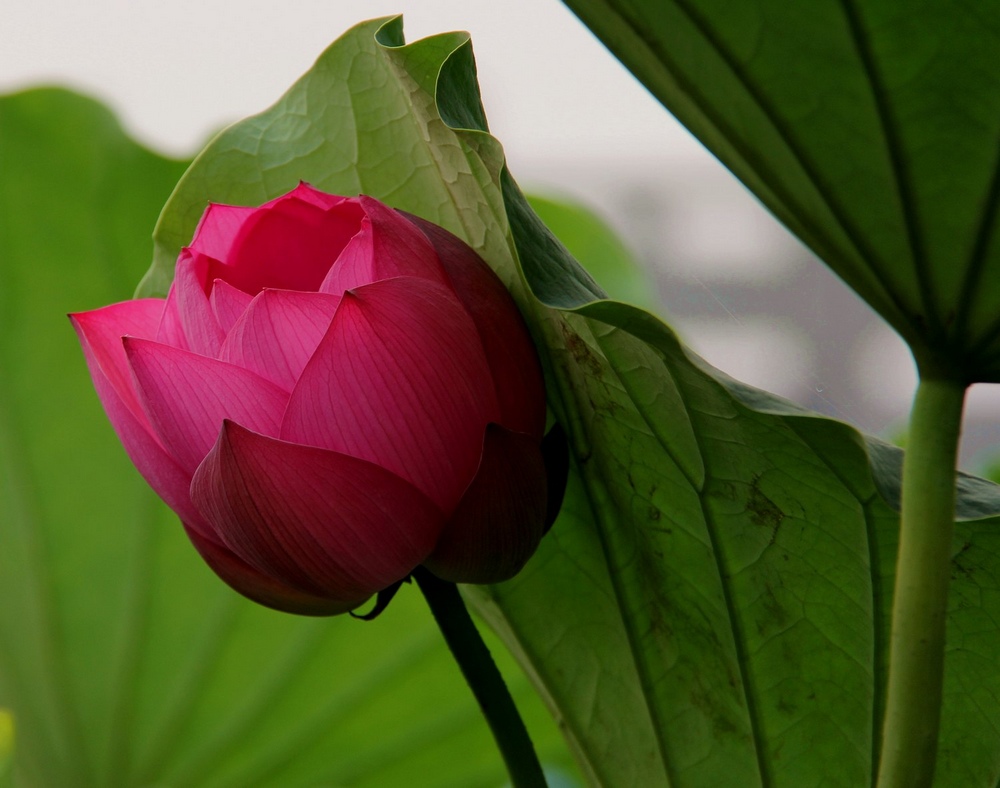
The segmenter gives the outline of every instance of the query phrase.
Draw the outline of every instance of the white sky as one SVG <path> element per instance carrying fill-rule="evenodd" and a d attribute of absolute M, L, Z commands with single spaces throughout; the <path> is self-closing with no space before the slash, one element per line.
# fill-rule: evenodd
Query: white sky
<path fill-rule="evenodd" d="M 403 12 L 408 41 L 439 32 L 464 28 L 472 33 L 487 112 L 493 132 L 504 142 L 515 173 L 523 172 L 516 163 L 558 158 L 617 157 L 671 159 L 709 156 L 558 0 L 355 0 L 243 0 L 93 0 L 4 0 L 0 14 L 0 93 L 42 82 L 72 85 L 111 103 L 132 133 L 162 151 L 189 155 L 218 127 L 271 105 L 335 38 L 358 21 Z"/>

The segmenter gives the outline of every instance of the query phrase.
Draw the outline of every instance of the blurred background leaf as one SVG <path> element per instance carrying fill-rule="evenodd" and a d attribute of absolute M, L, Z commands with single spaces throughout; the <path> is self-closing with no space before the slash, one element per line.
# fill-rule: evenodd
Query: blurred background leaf
<path fill-rule="evenodd" d="M 30 786 L 248 785 L 263 786 L 360 785 L 499 786 L 506 776 L 485 724 L 414 588 L 405 588 L 382 618 L 367 624 L 344 618 L 313 620 L 278 614 L 245 601 L 218 581 L 189 545 L 174 515 L 155 499 L 129 463 L 100 409 L 66 313 L 129 298 L 149 259 L 151 229 L 164 201 L 189 163 L 161 157 L 131 142 L 108 111 L 85 97 L 49 88 L 0 97 L 0 444 L 0 706 L 17 727 L 12 784 Z M 492 641 L 546 764 L 569 775 L 573 769 L 557 731 L 519 670 Z M 0 729 L 0 775 L 10 740 Z"/>

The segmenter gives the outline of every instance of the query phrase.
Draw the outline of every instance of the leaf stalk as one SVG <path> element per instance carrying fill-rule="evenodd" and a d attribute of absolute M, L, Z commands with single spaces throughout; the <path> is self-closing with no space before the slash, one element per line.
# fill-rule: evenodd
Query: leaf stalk
<path fill-rule="evenodd" d="M 903 469 L 901 525 L 892 616 L 887 696 L 878 788 L 924 788 L 933 784 L 941 712 L 945 645 L 945 629 L 951 562 L 956 493 L 956 466 L 966 386 L 953 380 L 921 379 L 913 405 Z"/>

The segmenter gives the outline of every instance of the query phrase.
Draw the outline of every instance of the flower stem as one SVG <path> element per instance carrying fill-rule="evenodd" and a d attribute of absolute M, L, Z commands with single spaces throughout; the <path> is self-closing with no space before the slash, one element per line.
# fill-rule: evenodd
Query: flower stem
<path fill-rule="evenodd" d="M 950 576 L 956 489 L 956 464 L 966 386 L 957 382 L 933 379 L 920 381 L 913 405 L 903 470 L 901 526 L 894 595 L 887 695 L 878 788 L 922 788 L 933 784 L 941 712 L 948 587 Z"/>
<path fill-rule="evenodd" d="M 420 566 L 413 574 L 450 649 L 475 696 L 494 736 L 508 771 L 514 788 L 545 788 L 547 784 L 531 740 L 501 675 L 472 620 L 456 585 L 440 579 Z"/>

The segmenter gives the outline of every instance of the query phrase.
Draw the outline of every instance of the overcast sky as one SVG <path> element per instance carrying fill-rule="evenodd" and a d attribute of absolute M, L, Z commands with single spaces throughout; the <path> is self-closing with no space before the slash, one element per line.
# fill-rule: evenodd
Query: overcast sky
<path fill-rule="evenodd" d="M 518 165 L 553 157 L 686 159 L 708 156 L 558 0 L 287 0 L 280 2 L 213 0 L 97 0 L 88 3 L 77 0 L 6 0 L 0 13 L 0 92 L 43 82 L 74 85 L 111 103 L 133 134 L 159 149 L 177 154 L 191 153 L 218 127 L 264 108 L 276 100 L 334 39 L 358 21 L 403 12 L 407 40 L 461 28 L 472 33 L 486 107 L 493 131 L 505 145 L 515 173 Z"/>

